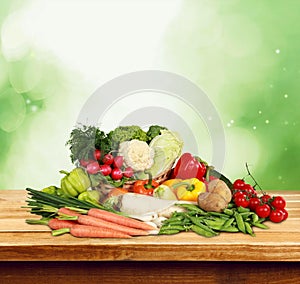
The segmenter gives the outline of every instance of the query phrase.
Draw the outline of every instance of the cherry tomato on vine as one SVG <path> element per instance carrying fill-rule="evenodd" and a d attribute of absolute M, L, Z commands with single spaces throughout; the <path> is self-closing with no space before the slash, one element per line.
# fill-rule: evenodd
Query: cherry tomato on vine
<path fill-rule="evenodd" d="M 271 209 L 269 205 L 267 204 L 261 204 L 256 207 L 255 212 L 260 218 L 266 218 L 270 215 Z"/>
<path fill-rule="evenodd" d="M 240 207 L 239 206 L 246 208 L 249 206 L 249 200 L 244 196 L 239 196 L 235 198 L 234 199 L 234 204 L 235 202 L 236 206 Z"/>
<path fill-rule="evenodd" d="M 271 210 L 269 217 L 270 221 L 275 222 L 273 223 L 278 223 L 282 222 L 284 217 L 284 213 L 280 210 L 282 209 L 274 209 L 276 210 Z"/>
<path fill-rule="evenodd" d="M 283 220 L 282 221 L 286 220 L 288 217 L 288 211 L 285 209 L 278 209 L 282 211 L 283 215 Z"/>
<path fill-rule="evenodd" d="M 268 201 L 273 197 L 269 196 L 271 195 L 265 194 L 262 196 L 261 197 L 262 202 L 267 203 L 268 203 Z"/>
<path fill-rule="evenodd" d="M 280 196 L 276 196 L 276 198 L 275 196 L 271 203 L 272 206 L 278 209 L 284 209 L 286 205 L 286 202 L 284 198 Z"/>
<path fill-rule="evenodd" d="M 254 188 L 249 184 L 245 184 L 243 188 L 243 190 L 247 192 L 248 194 L 249 192 L 249 195 L 253 196 L 257 194 Z"/>
<path fill-rule="evenodd" d="M 245 185 L 245 181 L 242 179 L 236 179 L 233 184 L 233 188 L 236 189 L 243 189 L 244 185 Z"/>
<path fill-rule="evenodd" d="M 252 199 L 251 197 L 249 201 L 249 205 L 248 207 L 253 211 L 255 211 L 256 207 L 261 204 L 261 202 L 259 198 L 257 197 L 252 197 Z"/>
<path fill-rule="evenodd" d="M 245 192 L 241 191 L 236 191 L 233 195 L 233 199 L 235 199 L 239 197 L 244 197 L 244 199 L 247 195 Z"/>

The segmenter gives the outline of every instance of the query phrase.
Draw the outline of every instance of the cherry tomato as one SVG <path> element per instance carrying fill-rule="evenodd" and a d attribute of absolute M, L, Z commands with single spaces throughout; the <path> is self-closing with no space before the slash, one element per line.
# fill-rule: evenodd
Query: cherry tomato
<path fill-rule="evenodd" d="M 236 191 L 233 195 L 233 199 L 235 199 L 239 197 L 244 197 L 244 199 L 247 195 L 245 192 L 241 191 Z"/>
<path fill-rule="evenodd" d="M 271 209 L 269 205 L 267 204 L 261 204 L 256 207 L 255 212 L 260 218 L 266 218 L 270 215 Z"/>
<path fill-rule="evenodd" d="M 124 159 L 123 156 L 116 156 L 114 159 L 113 163 L 113 167 L 117 168 L 121 168 L 123 164 Z"/>
<path fill-rule="evenodd" d="M 252 197 L 251 199 L 250 197 L 249 204 L 248 208 L 249 207 L 252 211 L 256 211 L 255 210 L 258 205 L 260 205 L 261 202 L 259 198 L 257 197 Z"/>
<path fill-rule="evenodd" d="M 112 154 L 105 154 L 102 160 L 103 164 L 109 165 L 113 164 L 114 160 L 114 158 Z"/>
<path fill-rule="evenodd" d="M 133 169 L 130 167 L 128 167 L 123 171 L 123 175 L 128 178 L 132 177 L 134 173 Z"/>
<path fill-rule="evenodd" d="M 93 155 L 95 160 L 99 161 L 101 158 L 101 151 L 99 149 L 95 149 Z"/>
<path fill-rule="evenodd" d="M 122 179 L 123 175 L 122 170 L 119 168 L 115 168 L 113 169 L 112 170 L 110 176 L 113 178 L 111 179 L 118 180 Z"/>
<path fill-rule="evenodd" d="M 249 201 L 246 197 L 242 196 L 237 196 L 239 197 L 234 198 L 234 202 L 236 205 L 236 206 L 240 207 L 239 206 L 247 208 L 249 205 Z"/>
<path fill-rule="evenodd" d="M 243 188 L 243 190 L 247 192 L 249 197 L 255 196 L 257 194 L 254 188 L 249 184 L 245 184 Z"/>
<path fill-rule="evenodd" d="M 233 188 L 236 189 L 243 189 L 244 185 L 245 185 L 245 181 L 242 179 L 236 179 L 233 184 Z"/>
<path fill-rule="evenodd" d="M 95 174 L 100 171 L 100 167 L 98 162 L 96 161 L 89 163 L 86 167 L 88 173 L 91 174 Z"/>
<path fill-rule="evenodd" d="M 274 209 L 276 210 L 271 210 L 269 217 L 270 221 L 275 222 L 273 223 L 278 223 L 282 222 L 284 217 L 284 213 L 280 210 L 282 209 Z"/>
<path fill-rule="evenodd" d="M 284 209 L 286 205 L 286 202 L 284 198 L 280 196 L 276 196 L 276 198 L 275 196 L 271 203 L 272 206 L 278 209 Z"/>
<path fill-rule="evenodd" d="M 282 221 L 286 220 L 288 217 L 288 211 L 285 209 L 278 209 L 282 211 L 283 215 L 283 220 Z"/>
<path fill-rule="evenodd" d="M 268 202 L 272 197 L 270 195 L 266 194 L 262 196 L 261 195 L 261 199 L 263 203 L 268 203 Z"/>
<path fill-rule="evenodd" d="M 112 169 L 109 165 L 105 164 L 104 165 L 100 165 L 100 172 L 105 176 L 110 175 L 112 171 Z"/>

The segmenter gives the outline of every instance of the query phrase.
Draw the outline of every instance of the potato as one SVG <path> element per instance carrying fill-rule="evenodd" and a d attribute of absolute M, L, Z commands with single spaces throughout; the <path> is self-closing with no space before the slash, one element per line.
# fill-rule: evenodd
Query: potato
<path fill-rule="evenodd" d="M 227 207 L 228 203 L 220 194 L 216 193 L 214 191 L 212 192 L 206 192 L 199 194 L 198 199 L 198 203 L 199 207 L 206 211 L 220 212 Z"/>
<path fill-rule="evenodd" d="M 219 179 L 214 179 L 208 183 L 208 192 L 213 192 L 218 194 L 222 196 L 226 201 L 228 203 L 231 201 L 232 197 L 232 193 L 228 186 L 227 186 L 225 182 Z"/>

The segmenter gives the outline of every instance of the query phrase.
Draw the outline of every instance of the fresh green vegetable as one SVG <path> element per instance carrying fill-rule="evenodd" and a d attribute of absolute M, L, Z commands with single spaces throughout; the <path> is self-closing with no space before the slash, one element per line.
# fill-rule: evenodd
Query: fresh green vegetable
<path fill-rule="evenodd" d="M 61 188 L 64 194 L 67 196 L 77 197 L 79 194 L 87 190 L 91 185 L 90 179 L 86 173 L 82 168 L 78 167 L 69 172 L 63 171 L 63 170 L 59 172 L 65 174 L 65 175 L 66 176 L 61 179 Z"/>
<path fill-rule="evenodd" d="M 110 141 L 112 146 L 111 147 L 112 150 L 117 150 L 121 142 L 128 141 L 135 139 L 146 142 L 148 141 L 148 137 L 146 132 L 142 130 L 140 126 L 131 125 L 133 126 L 120 126 L 113 130 L 109 132 L 107 136 Z"/>
<path fill-rule="evenodd" d="M 86 161 L 94 158 L 95 149 L 100 149 L 103 153 L 107 153 L 111 151 L 111 141 L 103 131 L 94 126 L 80 126 L 73 129 L 70 135 L 70 137 L 66 144 L 68 145 L 71 152 L 71 161 L 74 163 L 81 160 Z"/>
<path fill-rule="evenodd" d="M 82 192 L 77 198 L 80 200 L 86 201 L 91 203 L 94 204 L 99 204 L 99 201 L 101 196 L 99 192 L 100 191 L 94 190 L 90 190 L 88 191 Z"/>
<path fill-rule="evenodd" d="M 176 194 L 175 194 L 169 186 L 161 184 L 161 185 L 154 189 L 153 194 L 153 196 L 161 199 L 172 200 L 177 200 Z"/>
<path fill-rule="evenodd" d="M 154 125 L 150 126 L 147 132 L 148 140 L 150 141 L 157 136 L 161 134 L 161 130 L 167 130 L 167 128 L 162 126 L 157 125 Z"/>

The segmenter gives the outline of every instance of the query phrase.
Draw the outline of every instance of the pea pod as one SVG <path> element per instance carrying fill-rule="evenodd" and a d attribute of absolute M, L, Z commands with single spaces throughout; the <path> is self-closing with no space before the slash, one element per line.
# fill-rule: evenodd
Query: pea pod
<path fill-rule="evenodd" d="M 251 236 L 255 236 L 255 235 L 251 226 L 248 222 L 244 222 L 246 233 L 250 234 Z"/>
<path fill-rule="evenodd" d="M 246 233 L 246 230 L 245 225 L 243 219 L 243 217 L 237 212 L 235 212 L 234 216 L 236 220 L 238 229 L 242 232 L 245 233 Z"/>
<path fill-rule="evenodd" d="M 196 225 L 192 225 L 191 228 L 192 231 L 196 233 L 205 237 L 213 237 L 219 234 L 215 232 L 213 233 L 202 228 Z"/>
<path fill-rule="evenodd" d="M 181 231 L 174 229 L 167 229 L 169 230 L 165 229 L 167 230 L 160 230 L 158 234 L 161 235 L 170 235 L 179 233 Z"/>

